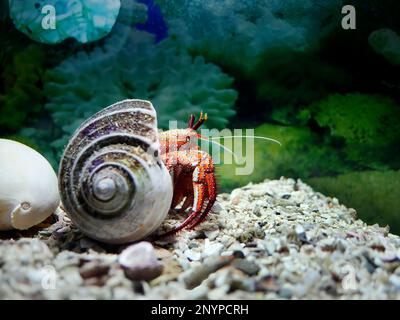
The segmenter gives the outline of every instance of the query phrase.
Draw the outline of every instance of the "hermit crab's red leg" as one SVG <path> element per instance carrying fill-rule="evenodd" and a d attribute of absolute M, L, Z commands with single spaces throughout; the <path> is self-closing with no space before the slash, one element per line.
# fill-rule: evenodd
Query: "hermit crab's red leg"
<path fill-rule="evenodd" d="M 192 194 L 190 195 L 188 195 L 184 201 L 184 202 L 182 206 L 178 211 L 180 213 L 184 213 L 188 207 L 189 208 L 193 203 L 194 199 L 194 195 Z"/>
<path fill-rule="evenodd" d="M 204 221 L 210 212 L 216 200 L 217 193 L 216 190 L 216 185 L 214 173 L 214 168 L 212 167 L 208 167 L 205 171 L 205 175 L 206 185 L 203 187 L 207 189 L 208 196 L 208 200 L 207 204 L 205 208 L 199 217 L 194 220 L 191 224 L 187 226 L 188 229 L 192 229 L 194 228 L 199 224 Z"/>
<path fill-rule="evenodd" d="M 195 198 L 199 199 L 196 203 L 195 207 L 193 207 L 192 212 L 186 219 L 183 223 L 169 231 L 165 233 L 160 235 L 159 237 L 165 237 L 176 234 L 178 232 L 185 228 L 194 220 L 200 215 L 201 215 L 201 210 L 204 202 L 205 190 L 204 185 L 199 182 L 196 181 L 192 183 L 195 185 L 193 186 Z"/>

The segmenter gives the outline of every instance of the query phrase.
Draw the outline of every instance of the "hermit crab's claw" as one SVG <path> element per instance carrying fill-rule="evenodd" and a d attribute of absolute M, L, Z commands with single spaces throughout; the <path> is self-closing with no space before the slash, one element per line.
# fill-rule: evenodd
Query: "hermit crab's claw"
<path fill-rule="evenodd" d="M 189 117 L 188 128 L 195 130 L 197 130 L 207 119 L 207 113 L 204 114 L 204 116 L 202 111 L 200 114 L 199 120 L 195 123 L 195 117 L 193 114 Z"/>

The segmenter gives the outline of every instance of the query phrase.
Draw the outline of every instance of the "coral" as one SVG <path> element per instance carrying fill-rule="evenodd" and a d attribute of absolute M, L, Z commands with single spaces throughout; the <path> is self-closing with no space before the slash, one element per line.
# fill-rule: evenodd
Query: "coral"
<path fill-rule="evenodd" d="M 381 225 L 389 225 L 392 232 L 400 233 L 400 216 L 398 212 L 400 205 L 400 199 L 397 192 L 400 188 L 400 171 L 388 171 L 384 172 L 372 171 L 365 171 L 346 174 L 335 177 L 326 177 L 307 179 L 306 181 L 318 191 L 337 198 L 346 205 L 357 209 L 358 216 L 367 222 L 372 223 L 378 223 Z"/>
<path fill-rule="evenodd" d="M 231 78 L 222 72 L 217 66 L 206 63 L 202 57 L 193 58 L 183 51 L 179 49 L 173 40 L 167 39 L 157 44 L 154 43 L 154 39 L 149 33 L 132 30 L 121 46 L 121 39 L 117 33 L 108 39 L 103 47 L 96 47 L 92 52 L 81 51 L 77 55 L 65 60 L 59 66 L 47 72 L 45 86 L 45 91 L 48 101 L 46 108 L 51 114 L 54 122 L 62 131 L 62 135 L 54 143 L 61 146 L 66 143 L 67 139 L 83 120 L 99 110 L 119 100 L 130 98 L 150 99 L 158 111 L 159 128 L 168 128 L 169 120 L 178 120 L 178 125 L 186 125 L 189 114 L 193 113 L 197 114 L 201 111 L 207 112 L 209 116 L 208 126 L 220 128 L 225 127 L 230 116 L 234 114 L 232 108 L 237 95 L 235 91 L 229 88 L 232 82 Z"/>
<path fill-rule="evenodd" d="M 119 26 L 124 26 L 129 28 L 138 24 L 145 24 L 147 20 L 148 13 L 147 6 L 141 3 L 137 0 L 121 0 L 121 6 L 119 14 L 115 25 L 113 29 L 115 29 Z M 112 33 L 115 34 L 115 30 L 112 30 Z"/>
<path fill-rule="evenodd" d="M 391 63 L 395 65 L 400 65 L 400 36 L 394 31 L 390 29 L 380 29 L 371 33 L 368 40 L 373 49 L 378 53 L 382 55 Z"/>
<path fill-rule="evenodd" d="M 227 0 L 211 0 L 207 1 L 195 0 L 155 0 L 160 6 L 168 26 L 170 35 L 179 39 L 183 45 L 193 52 L 202 54 L 208 59 L 221 65 L 247 73 L 255 71 L 263 53 L 272 48 L 281 47 L 301 51 L 307 50 L 318 45 L 318 40 L 336 24 L 335 15 L 339 18 L 340 13 L 337 9 L 339 0 L 329 1 L 320 1 L 308 0 L 304 1 L 252 0 L 235 1 Z"/>
<path fill-rule="evenodd" d="M 169 29 L 169 35 L 175 38 L 192 54 L 201 54 L 209 61 L 217 64 L 234 76 L 238 83 L 246 83 L 257 101 L 262 101 L 267 109 L 266 115 L 272 110 L 290 105 L 296 108 L 303 105 L 307 105 L 322 98 L 331 91 L 335 91 L 349 84 L 350 75 L 337 66 L 323 60 L 319 54 L 322 40 L 338 28 L 341 17 L 340 8 L 341 0 L 325 1 L 306 0 L 302 1 L 254 0 L 235 1 L 227 0 L 178 0 L 155 0 L 160 6 Z M 239 103 L 238 108 L 240 114 L 246 117 L 257 110 Z M 260 124 L 266 119 L 259 116 Z"/>
<path fill-rule="evenodd" d="M 22 51 L 13 52 L 11 48 L 4 48 L 4 50 L 11 50 L 13 54 L 7 53 L 4 54 L 3 67 L 1 72 L 2 84 L 2 93 L 0 90 L 0 127 L 2 132 L 19 129 L 23 124 L 33 116 L 38 114 L 42 109 L 42 104 L 44 100 L 43 92 L 40 87 L 44 73 L 44 65 L 45 55 L 42 49 L 32 43 Z"/>
<path fill-rule="evenodd" d="M 0 134 L 7 137 L 11 136 L 19 141 L 24 141 L 29 145 L 43 154 L 56 169 L 62 151 L 69 136 L 63 132 L 59 126 L 54 123 L 50 113 L 42 107 L 40 112 L 35 112 L 34 99 L 28 102 L 21 101 L 21 105 L 11 104 L 7 110 L 3 107 L 4 115 L 4 124 L 1 128 Z M 0 51 L 0 62 L 5 70 L 7 65 L 12 71 L 12 61 L 19 57 L 25 46 L 29 46 L 24 55 L 24 59 L 20 59 L 24 64 L 42 67 L 43 59 L 47 68 L 58 64 L 65 59 L 69 59 L 74 53 L 82 49 L 76 41 L 72 45 L 66 45 L 59 49 L 53 46 L 47 47 L 44 52 L 44 45 L 29 45 L 30 41 L 23 34 L 16 30 L 11 21 L 0 21 L 1 26 L 6 32 L 0 34 L 3 45 Z M 127 40 L 133 25 L 146 22 L 146 6 L 130 0 L 121 0 L 121 10 L 113 29 L 113 39 L 110 43 L 101 41 L 96 43 L 111 55 L 121 49 Z M 42 71 L 36 84 L 31 86 L 29 81 L 20 82 L 25 85 L 17 88 L 16 94 L 1 96 L 4 101 L 14 101 L 16 97 L 25 97 L 27 88 L 40 94 L 42 106 L 45 101 L 43 89 L 44 76 Z M 24 67 L 20 73 L 15 73 L 10 79 L 17 79 L 26 72 L 32 78 L 36 73 L 34 67 Z M 21 123 L 10 126 L 14 113 L 27 120 Z M 28 55 L 28 51 L 34 53 L 41 50 L 42 54 L 33 59 L 34 54 Z M 5 36 L 6 33 L 13 36 Z M 28 49 L 32 47 L 36 50 Z M 86 50 L 91 50 L 88 46 Z"/>
<path fill-rule="evenodd" d="M 33 40 L 44 43 L 53 44 L 61 42 L 68 38 L 74 38 L 80 42 L 85 43 L 95 41 L 107 35 L 112 28 L 117 18 L 121 5 L 120 0 L 71 0 L 67 1 L 51 0 L 10 0 L 10 15 L 17 29 L 24 33 Z M 42 12 L 46 5 L 51 5 L 55 10 L 55 28 L 43 28 L 43 22 L 49 11 Z"/>
<path fill-rule="evenodd" d="M 265 124 L 255 129 L 255 134 L 276 139 L 282 143 L 282 146 L 261 140 L 254 140 L 254 154 L 252 149 L 250 153 L 246 155 L 246 160 L 249 163 L 254 160 L 254 171 L 249 175 L 237 175 L 235 170 L 243 165 L 225 163 L 218 166 L 217 171 L 222 189 L 228 190 L 250 182 L 259 182 L 266 178 L 279 178 L 280 176 L 297 177 L 301 178 L 315 176 L 321 176 L 347 172 L 352 169 L 348 164 L 343 161 L 341 152 L 336 150 L 307 128 L 279 126 L 275 125 Z M 240 154 L 241 150 L 236 150 L 236 153 Z"/>
<path fill-rule="evenodd" d="M 330 133 L 333 137 L 342 139 L 345 143 L 345 152 L 348 160 L 357 162 L 365 168 L 383 169 L 385 163 L 398 166 L 400 158 L 397 156 L 400 146 L 400 109 L 398 104 L 390 98 L 378 95 L 371 95 L 356 93 L 343 95 L 337 94 L 331 95 L 327 98 L 315 104 L 310 108 L 311 116 L 315 118 L 320 127 L 324 127 L 329 128 Z"/>

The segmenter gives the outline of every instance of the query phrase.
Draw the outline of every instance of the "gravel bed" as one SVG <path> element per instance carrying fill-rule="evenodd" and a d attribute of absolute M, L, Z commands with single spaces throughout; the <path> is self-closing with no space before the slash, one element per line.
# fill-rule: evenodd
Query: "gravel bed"
<path fill-rule="evenodd" d="M 129 246 L 106 245 L 92 240 L 82 235 L 61 209 L 54 215 L 39 226 L 24 232 L 1 232 L 0 237 L 0 299 L 400 299 L 400 237 L 389 233 L 389 229 L 374 225 L 370 226 L 357 218 L 356 211 L 341 205 L 337 199 L 324 196 L 299 180 L 281 178 L 233 190 L 231 194 L 221 194 L 208 219 L 195 230 L 182 232 L 173 237 L 161 240 L 145 239 L 152 243 L 156 259 L 149 258 L 148 269 L 154 264 L 155 279 L 145 281 L 131 278 L 120 262 L 119 254 Z M 172 212 L 162 228 L 167 228 L 179 222 L 183 217 Z M 135 277 L 143 273 L 131 270 Z M 146 245 L 146 255 L 153 254 Z M 138 263 L 128 261 L 133 269 Z"/>

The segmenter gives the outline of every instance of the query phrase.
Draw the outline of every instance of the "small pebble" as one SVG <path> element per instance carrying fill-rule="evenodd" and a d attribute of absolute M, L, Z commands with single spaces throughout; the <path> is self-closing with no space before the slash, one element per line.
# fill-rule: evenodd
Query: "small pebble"
<path fill-rule="evenodd" d="M 292 290 L 291 290 L 287 288 L 281 288 L 283 289 L 279 290 L 279 296 L 282 298 L 287 299 L 291 299 L 291 298 L 293 294 Z"/>
<path fill-rule="evenodd" d="M 221 232 L 218 230 L 211 230 L 209 231 L 205 231 L 204 233 L 206 237 L 207 238 L 211 241 L 215 240 L 219 234 Z"/>
<path fill-rule="evenodd" d="M 221 253 L 224 248 L 224 245 L 220 243 L 216 242 L 210 242 L 210 240 L 206 238 L 204 244 L 203 257 L 207 257 L 211 256 L 218 255 Z"/>
<path fill-rule="evenodd" d="M 238 269 L 242 271 L 248 275 L 251 276 L 255 275 L 259 272 L 260 268 L 259 267 L 255 262 L 249 261 L 245 259 L 235 259 L 233 263 L 233 266 Z"/>
<path fill-rule="evenodd" d="M 186 249 L 188 250 L 185 250 L 184 255 L 191 261 L 197 261 L 201 260 L 202 255 L 201 252 L 190 249 Z"/>
<path fill-rule="evenodd" d="M 253 205 L 252 210 L 253 214 L 259 217 L 260 215 L 261 217 L 261 206 L 259 202 L 255 202 Z"/>
<path fill-rule="evenodd" d="M 205 260 L 202 265 L 190 269 L 181 276 L 185 284 L 188 289 L 192 289 L 201 284 L 202 281 L 206 279 L 209 275 L 223 267 L 229 264 L 232 260 L 231 256 L 225 257 L 210 257 Z"/>
<path fill-rule="evenodd" d="M 240 189 L 237 189 L 233 190 L 230 196 L 230 203 L 233 205 L 238 205 L 240 202 L 243 196 L 243 191 Z"/>
<path fill-rule="evenodd" d="M 97 277 L 102 276 L 108 273 L 110 266 L 99 261 L 94 260 L 86 263 L 82 266 L 80 267 L 79 271 L 82 278 L 85 279 L 93 277 Z"/>
<path fill-rule="evenodd" d="M 123 250 L 119 256 L 118 261 L 124 270 L 127 277 L 132 280 L 142 280 L 149 281 L 161 275 L 163 268 L 162 264 L 157 260 L 156 254 L 154 249 L 152 245 L 148 242 L 140 242 L 130 246 Z"/>

